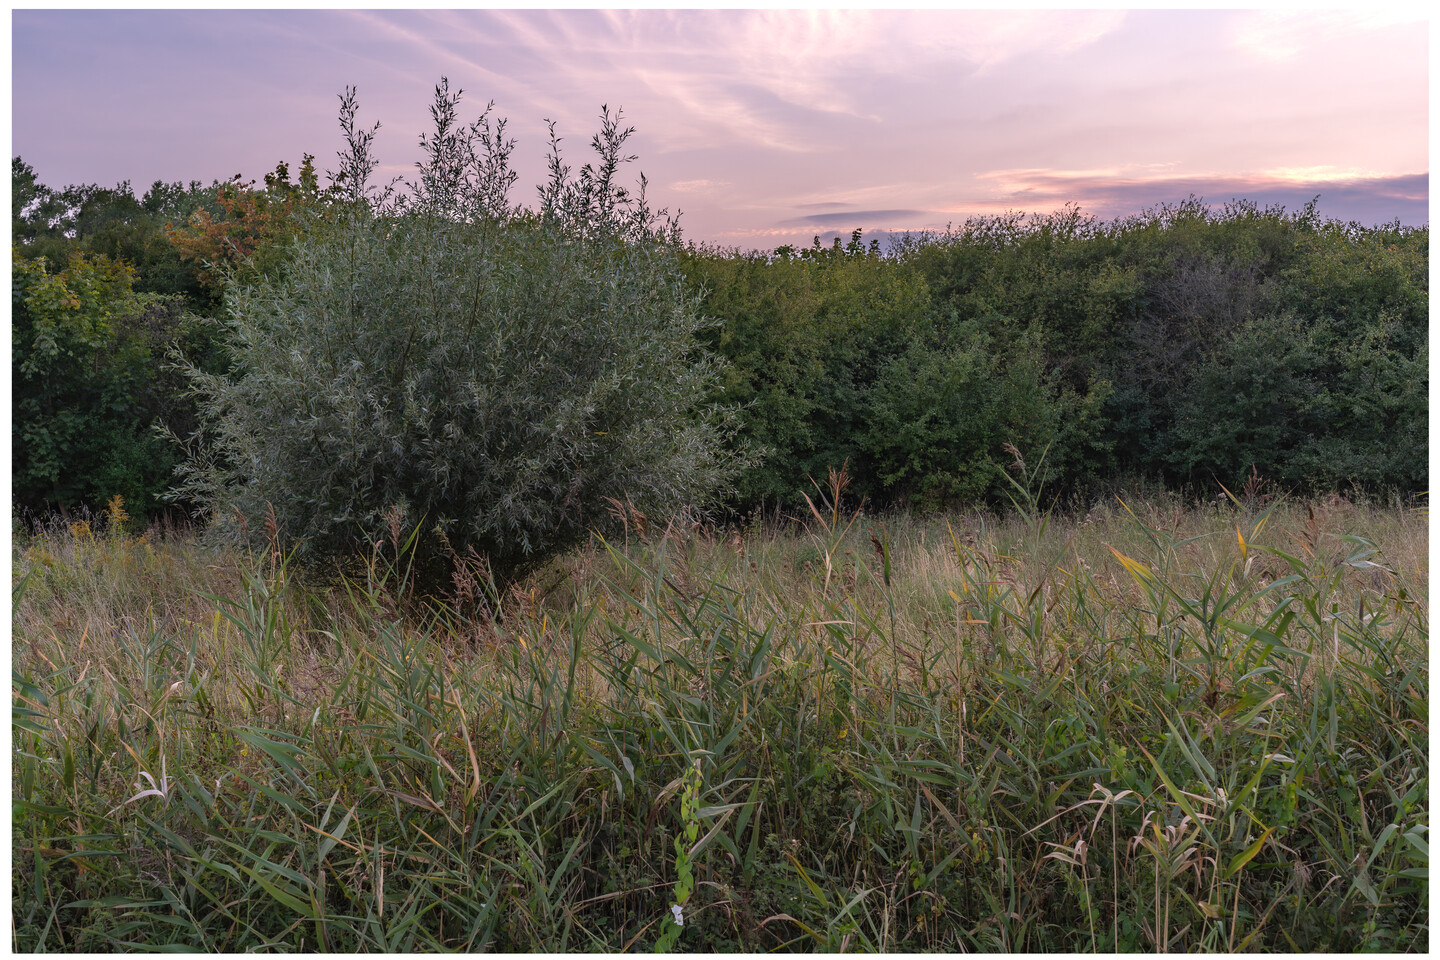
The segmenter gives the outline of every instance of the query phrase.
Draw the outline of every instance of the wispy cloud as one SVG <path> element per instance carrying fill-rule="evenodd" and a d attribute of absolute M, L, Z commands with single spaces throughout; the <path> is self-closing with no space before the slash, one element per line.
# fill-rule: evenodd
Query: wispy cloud
<path fill-rule="evenodd" d="M 669 189 L 680 193 L 710 192 L 730 186 L 729 181 L 705 179 L 694 179 L 692 180 L 675 181 L 668 184 Z"/>
<path fill-rule="evenodd" d="M 491 56 L 455 54 L 459 41 L 504 60 L 525 62 L 541 51 L 566 51 L 544 60 L 545 84 L 549 90 L 595 91 L 623 89 L 632 114 L 643 108 L 667 116 L 667 125 L 649 134 L 667 149 L 683 150 L 729 142 L 803 154 L 822 148 L 808 127 L 829 115 L 876 124 L 885 121 L 866 94 L 882 78 L 907 76 L 919 67 L 936 66 L 980 70 L 1043 51 L 1080 49 L 1118 28 L 1125 16 L 1119 11 L 957 15 L 940 11 L 801 10 L 688 11 L 495 11 L 484 14 L 485 28 L 475 27 L 475 15 L 454 11 L 429 15 L 441 26 L 440 36 L 396 24 L 419 14 L 375 13 L 367 15 L 434 55 L 437 63 L 467 63 L 480 69 Z M 515 89 L 514 80 L 491 68 L 497 87 Z M 538 105 L 545 97 L 525 95 L 523 106 Z"/>
<path fill-rule="evenodd" d="M 1278 204 L 1294 209 L 1318 196 L 1321 215 L 1372 222 L 1400 217 L 1406 223 L 1428 223 L 1428 173 L 1381 176 L 1326 176 L 1327 167 L 1290 171 L 1268 171 L 1257 175 L 1128 176 L 1112 171 L 1020 170 L 993 171 L 978 175 L 977 180 L 993 182 L 998 188 L 990 196 L 976 195 L 956 201 L 956 212 L 985 213 L 1019 209 L 1047 212 L 1072 202 L 1102 217 L 1121 216 L 1195 196 L 1217 205 L 1241 199 L 1263 204 Z"/>
<path fill-rule="evenodd" d="M 552 10 L 168 11 L 16 10 L 12 17 L 12 149 L 53 184 L 255 176 L 307 150 L 334 166 L 336 94 L 347 84 L 359 85 L 362 123 L 383 122 L 377 150 L 385 171 L 410 171 L 434 83 L 443 75 L 468 94 L 461 113 L 468 121 L 492 98 L 518 142 L 519 202 L 545 179 L 546 118 L 555 120 L 568 162 L 585 163 L 601 103 L 621 108 L 638 130 L 631 143 L 656 206 L 683 207 L 686 236 L 742 243 L 807 241 L 816 229 L 907 229 L 1007 209 L 1047 212 L 1073 200 L 1106 217 L 1197 194 L 1220 203 L 1234 196 L 1295 206 L 1319 192 L 1326 215 L 1421 223 L 1428 215 L 1428 35 L 1414 15 L 1398 7 L 1340 11 Z"/>
<path fill-rule="evenodd" d="M 782 227 L 807 227 L 856 228 L 903 225 L 916 220 L 928 222 L 935 215 L 926 211 L 903 209 L 861 210 L 815 214 L 783 220 L 777 224 Z"/>
<path fill-rule="evenodd" d="M 1365 8 L 1324 10 L 1310 9 L 1271 9 L 1234 12 L 1229 34 L 1233 48 L 1258 59 L 1280 63 L 1289 63 L 1306 54 L 1328 44 L 1352 44 L 1357 33 L 1378 31 L 1401 26 L 1412 26 L 1424 31 L 1429 24 L 1419 5 L 1378 5 Z"/>

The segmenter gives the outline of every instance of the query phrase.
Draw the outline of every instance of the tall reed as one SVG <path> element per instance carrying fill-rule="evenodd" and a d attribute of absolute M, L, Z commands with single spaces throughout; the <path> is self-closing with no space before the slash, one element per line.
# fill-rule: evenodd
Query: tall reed
<path fill-rule="evenodd" d="M 330 589 L 305 581 L 279 557 L 205 553 L 182 538 L 141 541 L 117 529 L 21 531 L 14 555 L 12 917 L 15 949 L 369 950 L 502 949 L 1177 951 L 1424 949 L 1428 948 L 1428 611 L 1425 518 L 1407 507 L 1282 502 L 1185 507 L 1159 498 L 1097 505 L 1086 514 L 1056 519 L 1023 495 L 1013 515 L 867 516 L 834 477 L 808 517 L 787 528 L 638 524 L 627 542 L 597 541 L 503 593 L 476 568 L 465 604 L 416 597 L 401 542 L 376 551 L 361 578 Z"/>

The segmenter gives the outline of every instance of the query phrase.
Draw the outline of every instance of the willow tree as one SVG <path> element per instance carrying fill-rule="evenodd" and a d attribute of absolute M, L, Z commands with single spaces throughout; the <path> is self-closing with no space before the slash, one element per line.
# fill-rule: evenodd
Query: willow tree
<path fill-rule="evenodd" d="M 208 416 L 182 472 L 182 488 L 202 499 L 218 536 L 254 537 L 271 510 L 280 536 L 303 560 L 342 557 L 385 537 L 397 516 L 434 549 L 476 550 L 504 577 L 573 544 L 609 522 L 613 500 L 660 519 L 687 505 L 703 506 L 724 490 L 743 463 L 733 444 L 734 412 L 714 402 L 722 368 L 696 339 L 705 323 L 679 272 L 677 221 L 647 206 L 644 176 L 633 193 L 618 182 L 630 129 L 603 107 L 602 127 L 590 142 L 598 157 L 575 175 L 562 160 L 553 122 L 550 126 L 550 176 L 534 209 L 510 203 L 512 141 L 488 108 L 468 127 L 456 120 L 460 94 L 441 80 L 431 109 L 435 130 L 419 139 L 425 155 L 413 180 L 372 185 L 374 128 L 357 128 L 355 90 L 342 95 L 340 121 L 345 138 L 327 212 L 300 230 L 284 274 L 230 290 L 224 319 L 238 362 L 224 377 L 188 370 Z"/>

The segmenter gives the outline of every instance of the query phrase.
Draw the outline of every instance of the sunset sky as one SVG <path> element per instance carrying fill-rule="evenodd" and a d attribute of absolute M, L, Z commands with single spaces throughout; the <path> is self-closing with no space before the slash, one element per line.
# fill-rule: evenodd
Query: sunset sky
<path fill-rule="evenodd" d="M 1294 210 L 1318 194 L 1322 216 L 1373 223 L 1428 224 L 1428 25 L 1414 6 L 1374 11 L 1054 11 L 1050 12 L 710 11 L 15 11 L 12 15 L 12 147 L 48 185 L 130 180 L 140 194 L 153 181 L 253 177 L 312 152 L 321 170 L 336 168 L 338 95 L 347 84 L 358 86 L 362 122 L 382 122 L 376 145 L 384 177 L 412 170 L 435 84 L 443 74 L 467 93 L 462 116 L 472 120 L 490 99 L 517 139 L 515 201 L 530 201 L 544 176 L 545 117 L 557 121 L 571 165 L 585 163 L 602 103 L 621 108 L 636 128 L 630 177 L 646 172 L 654 205 L 681 209 L 685 237 L 749 250 L 864 228 L 868 234 L 959 225 L 969 216 L 1013 210 L 1048 213 L 1069 202 L 1106 219 L 1196 194 L 1217 205 L 1237 196 Z"/>

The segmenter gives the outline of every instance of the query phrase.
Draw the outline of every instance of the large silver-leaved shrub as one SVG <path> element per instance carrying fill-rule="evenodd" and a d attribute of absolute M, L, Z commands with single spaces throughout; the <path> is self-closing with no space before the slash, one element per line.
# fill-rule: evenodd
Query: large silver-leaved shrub
<path fill-rule="evenodd" d="M 607 523 L 619 500 L 656 519 L 708 501 L 727 486 L 742 463 L 733 446 L 734 414 L 713 402 L 721 367 L 696 341 L 704 322 L 681 282 L 676 222 L 646 206 L 643 176 L 634 194 L 616 183 L 628 130 L 606 109 L 592 144 L 598 160 L 572 177 L 551 124 L 550 178 L 535 209 L 509 205 L 511 141 L 487 111 L 468 128 L 455 121 L 460 95 L 441 81 L 432 110 L 436 130 L 420 139 L 426 155 L 413 182 L 372 187 L 374 129 L 356 129 L 354 90 L 345 91 L 340 118 L 346 141 L 327 212 L 307 223 L 281 275 L 229 291 L 226 319 L 237 362 L 227 377 L 188 370 L 206 411 L 206 429 L 190 441 L 191 457 L 181 470 L 182 487 L 205 503 L 217 536 L 261 536 L 270 510 L 283 542 L 306 560 L 352 557 L 386 535 L 396 513 L 432 547 L 482 553 L 502 577 L 566 548 Z"/>

